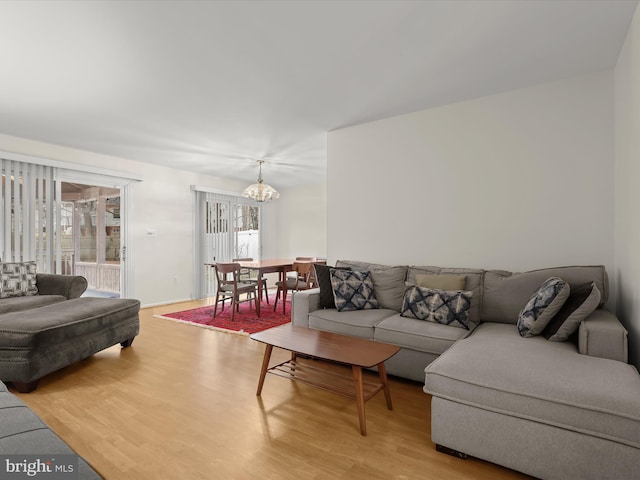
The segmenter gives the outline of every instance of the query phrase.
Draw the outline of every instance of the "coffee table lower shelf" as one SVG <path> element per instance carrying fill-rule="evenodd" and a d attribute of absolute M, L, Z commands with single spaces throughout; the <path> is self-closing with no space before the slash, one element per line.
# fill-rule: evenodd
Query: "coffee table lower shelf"
<path fill-rule="evenodd" d="M 357 400 L 357 391 L 356 384 L 353 376 L 345 373 L 345 367 L 332 371 L 327 369 L 325 365 L 315 365 L 310 362 L 322 362 L 317 361 L 293 359 L 273 366 L 268 369 L 267 373 L 282 377 L 297 382 L 313 386 L 320 389 L 352 399 Z M 385 387 L 383 383 L 371 381 L 363 378 L 362 384 L 363 390 L 363 400 L 366 402 Z"/>

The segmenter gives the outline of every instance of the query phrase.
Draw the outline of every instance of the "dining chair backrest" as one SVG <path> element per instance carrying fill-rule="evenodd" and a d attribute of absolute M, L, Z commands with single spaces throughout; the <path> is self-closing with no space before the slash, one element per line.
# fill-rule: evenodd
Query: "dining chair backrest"
<path fill-rule="evenodd" d="M 296 257 L 295 261 L 301 261 L 312 262 L 316 261 L 316 257 Z"/>
<path fill-rule="evenodd" d="M 254 275 L 250 269 L 246 268 L 241 268 L 239 275 L 239 281 L 246 281 L 255 280 L 257 277 L 257 275 Z M 252 262 L 255 260 L 249 256 L 245 258 L 236 258 L 232 259 L 232 262 Z"/>
<path fill-rule="evenodd" d="M 242 266 L 236 262 L 229 262 L 227 263 L 216 263 L 215 268 L 217 280 L 220 285 L 227 284 L 233 284 L 237 283 L 238 279 L 238 275 Z M 229 274 L 233 274 L 231 278 L 229 278 Z"/>
<path fill-rule="evenodd" d="M 293 263 L 292 268 L 297 274 L 299 280 L 308 283 L 311 275 L 314 268 L 314 264 L 309 261 L 303 261 L 299 262 L 297 261 Z"/>

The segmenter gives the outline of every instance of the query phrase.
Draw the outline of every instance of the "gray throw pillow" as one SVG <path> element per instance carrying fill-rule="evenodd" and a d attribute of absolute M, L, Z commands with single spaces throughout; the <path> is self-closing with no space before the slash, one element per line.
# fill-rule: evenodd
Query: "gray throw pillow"
<path fill-rule="evenodd" d="M 402 306 L 405 287 L 405 283 L 407 268 L 403 266 L 391 267 L 382 269 L 378 268 L 370 268 L 376 298 L 379 304 L 379 308 L 391 309 L 399 312 Z"/>
<path fill-rule="evenodd" d="M 330 272 L 336 308 L 339 312 L 344 311 L 371 309 L 378 309 L 378 303 L 374 292 L 373 283 L 370 272 L 366 272 L 334 269 Z"/>
<path fill-rule="evenodd" d="M 565 281 L 558 277 L 551 277 L 545 281 L 529 300 L 520 313 L 517 322 L 517 326 L 519 333 L 522 337 L 532 337 L 540 334 L 551 320 L 558 312 L 569 296 L 570 292 L 570 287 Z"/>
<path fill-rule="evenodd" d="M 408 285 L 405 292 L 403 304 L 401 312 L 401 316 L 420 320 L 424 320 L 457 327 L 469 330 L 469 310 L 471 305 L 472 291 L 447 291 L 422 287 L 414 285 Z"/>
<path fill-rule="evenodd" d="M 552 341 L 567 341 L 571 335 L 577 331 L 581 322 L 597 308 L 600 302 L 601 294 L 594 281 L 571 289 L 569 297 L 558 312 L 551 320 L 542 333 L 545 338 Z"/>

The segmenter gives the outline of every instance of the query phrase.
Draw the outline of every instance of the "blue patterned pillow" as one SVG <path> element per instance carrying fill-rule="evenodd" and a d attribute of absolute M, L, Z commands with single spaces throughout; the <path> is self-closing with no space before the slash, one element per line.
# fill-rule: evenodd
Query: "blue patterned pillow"
<path fill-rule="evenodd" d="M 422 287 L 414 285 L 408 285 L 405 293 L 401 312 L 401 316 L 411 318 L 419 319 L 462 328 L 469 330 L 469 317 L 468 313 L 471 305 L 472 291 L 447 291 Z"/>
<path fill-rule="evenodd" d="M 337 311 L 346 311 L 370 309 L 377 309 L 379 306 L 374 292 L 373 283 L 370 272 L 343 270 L 331 270 L 331 282 L 334 294 L 335 303 Z"/>
<path fill-rule="evenodd" d="M 38 291 L 36 284 L 36 263 L 32 261 L 30 262 L 2 263 L 0 267 L 0 298 L 6 298 L 11 297 L 36 295 Z"/>
<path fill-rule="evenodd" d="M 527 303 L 520 313 L 517 322 L 517 326 L 519 333 L 522 337 L 532 337 L 540 334 L 545 328 L 550 321 L 558 312 L 569 296 L 570 292 L 570 287 L 565 281 L 558 277 L 551 277 L 544 282 Z"/>

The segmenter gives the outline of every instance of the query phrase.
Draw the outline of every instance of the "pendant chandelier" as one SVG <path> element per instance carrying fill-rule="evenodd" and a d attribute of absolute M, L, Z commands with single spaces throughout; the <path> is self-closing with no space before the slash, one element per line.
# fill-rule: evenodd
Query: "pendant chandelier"
<path fill-rule="evenodd" d="M 279 198 L 280 194 L 271 186 L 263 182 L 261 167 L 265 160 L 256 160 L 259 164 L 259 171 L 258 182 L 251 185 L 244 189 L 243 196 L 256 200 L 258 202 L 267 202 L 273 199 Z"/>

